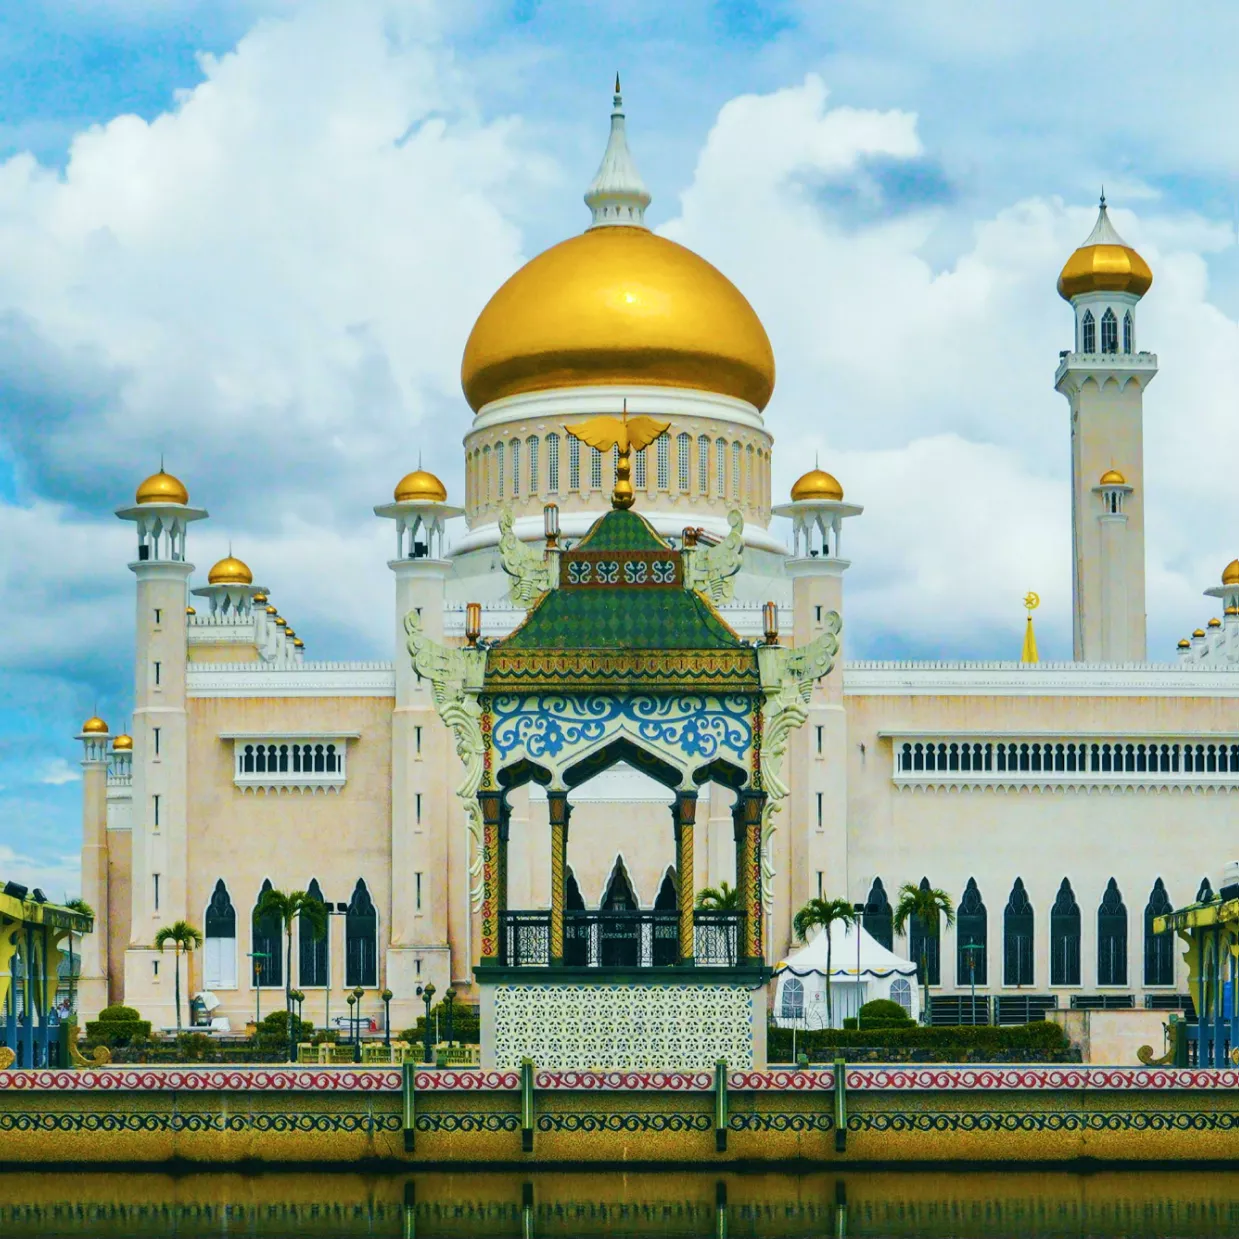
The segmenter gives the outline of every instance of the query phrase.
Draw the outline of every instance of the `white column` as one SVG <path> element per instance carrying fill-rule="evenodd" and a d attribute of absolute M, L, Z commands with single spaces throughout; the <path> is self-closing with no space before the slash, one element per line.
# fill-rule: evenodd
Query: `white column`
<path fill-rule="evenodd" d="M 1122 513 L 1106 513 L 1098 517 L 1100 548 L 1101 611 L 1100 618 L 1101 640 L 1098 655 L 1101 662 L 1121 662 L 1130 660 L 1128 591 L 1129 577 L 1126 561 L 1127 517 Z"/>
<path fill-rule="evenodd" d="M 81 855 L 81 896 L 94 912 L 94 930 L 80 939 L 80 978 L 77 990 L 77 1003 L 79 1027 L 88 1019 L 94 1019 L 109 1002 L 108 983 L 108 877 L 107 800 L 108 736 L 81 736 L 85 744 L 83 763 L 83 839 Z"/>

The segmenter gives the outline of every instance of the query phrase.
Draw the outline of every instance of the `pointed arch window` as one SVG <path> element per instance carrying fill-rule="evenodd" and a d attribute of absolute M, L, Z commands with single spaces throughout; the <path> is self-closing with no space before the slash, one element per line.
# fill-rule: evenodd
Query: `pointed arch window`
<path fill-rule="evenodd" d="M 937 924 L 931 928 L 927 926 L 920 916 L 912 916 L 909 925 L 909 949 L 910 957 L 918 966 L 918 979 L 922 984 L 935 985 L 940 984 L 941 934 L 940 916 Z M 928 878 L 923 876 L 920 883 L 920 890 L 925 891 L 931 890 Z M 924 976 L 920 976 L 922 959 L 924 963 Z"/>
<path fill-rule="evenodd" d="M 359 878 L 353 891 L 345 917 L 346 958 L 345 987 L 375 988 L 377 984 L 377 913 L 364 880 Z"/>
<path fill-rule="evenodd" d="M 870 889 L 862 916 L 862 926 L 865 931 L 888 950 L 893 948 L 893 912 L 880 877 L 875 877 Z"/>
<path fill-rule="evenodd" d="M 1098 910 L 1098 984 L 1109 986 L 1127 985 L 1127 912 L 1115 880 L 1112 876 L 1108 883 Z"/>
<path fill-rule="evenodd" d="M 1003 984 L 1011 986 L 1033 984 L 1034 971 L 1033 966 L 1034 912 L 1021 878 L 1016 877 L 1004 913 L 1004 951 Z"/>
<path fill-rule="evenodd" d="M 1086 354 L 1096 353 L 1096 322 L 1091 310 L 1086 310 L 1081 321 L 1081 351 Z"/>
<path fill-rule="evenodd" d="M 600 962 L 603 967 L 634 967 L 638 965 L 640 952 L 639 923 L 631 914 L 638 909 L 637 899 L 622 858 L 617 855 L 601 902 L 600 933 Z"/>
<path fill-rule="evenodd" d="M 278 916 L 270 915 L 262 916 L 258 915 L 258 905 L 264 893 L 272 889 L 272 883 L 267 878 L 263 883 L 252 914 L 252 982 L 255 988 L 266 987 L 278 987 L 283 985 L 283 929 Z"/>
<path fill-rule="evenodd" d="M 1168 932 L 1157 934 L 1153 932 L 1154 917 L 1169 915 L 1174 909 L 1165 889 L 1162 877 L 1157 877 L 1144 912 L 1144 985 L 1149 986 L 1169 986 L 1174 984 L 1175 977 L 1174 954 L 1174 933 Z"/>
<path fill-rule="evenodd" d="M 957 985 L 961 987 L 973 984 L 987 985 L 987 912 L 974 877 L 970 878 L 957 910 L 956 932 L 957 950 Z"/>
<path fill-rule="evenodd" d="M 304 987 L 326 987 L 328 983 L 327 969 L 328 965 L 328 946 L 327 935 L 330 925 L 329 917 L 323 933 L 316 937 L 312 928 L 304 916 L 300 916 L 298 926 L 299 986 Z M 326 906 L 318 880 L 312 879 L 307 889 L 307 896 Z"/>
<path fill-rule="evenodd" d="M 1196 903 L 1211 902 L 1214 898 L 1214 894 L 1211 885 L 1210 879 L 1206 876 L 1202 880 L 1197 892 L 1196 899 Z"/>
<path fill-rule="evenodd" d="M 1134 352 L 1134 322 L 1132 314 L 1129 309 L 1124 315 L 1123 326 L 1123 352 L 1129 354 Z"/>
<path fill-rule="evenodd" d="M 1072 986 L 1080 984 L 1080 955 L 1081 916 L 1069 880 L 1064 876 L 1050 914 L 1050 984 Z"/>
<path fill-rule="evenodd" d="M 565 893 L 564 961 L 565 965 L 583 967 L 588 964 L 589 926 L 585 919 L 570 914 L 585 912 L 585 904 L 575 877 L 570 867 L 566 871 Z"/>
<path fill-rule="evenodd" d="M 551 433 L 546 436 L 547 460 L 547 488 L 550 493 L 557 494 L 559 490 L 559 461 L 560 438 L 557 433 Z"/>
<path fill-rule="evenodd" d="M 1118 353 L 1118 325 L 1117 318 L 1112 308 L 1108 307 L 1103 314 L 1101 321 L 1101 353 Z"/>
<path fill-rule="evenodd" d="M 224 882 L 218 879 L 204 917 L 204 934 L 203 983 L 205 989 L 233 989 L 237 987 L 236 913 Z"/>
<path fill-rule="evenodd" d="M 672 866 L 665 874 L 654 903 L 654 910 L 666 914 L 655 921 L 653 932 L 653 963 L 657 966 L 672 966 L 678 961 L 678 903 L 677 880 L 675 870 Z"/>

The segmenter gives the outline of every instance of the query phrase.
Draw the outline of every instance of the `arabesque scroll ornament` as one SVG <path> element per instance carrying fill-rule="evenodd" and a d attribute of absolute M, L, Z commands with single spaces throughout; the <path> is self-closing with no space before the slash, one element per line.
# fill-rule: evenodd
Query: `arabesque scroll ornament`
<path fill-rule="evenodd" d="M 483 777 L 485 745 L 481 729 L 481 709 L 478 699 L 484 674 L 486 654 L 483 649 L 446 647 L 429 638 L 423 631 L 417 611 L 409 611 L 404 620 L 408 649 L 414 669 L 431 683 L 434 703 L 440 717 L 453 734 L 457 753 L 465 767 L 465 776 L 455 790 L 465 809 L 471 843 L 469 867 L 471 897 L 475 908 L 480 906 L 482 898 L 482 867 L 483 821 L 477 794 Z"/>
<path fill-rule="evenodd" d="M 531 549 L 513 533 L 514 520 L 512 511 L 505 509 L 499 517 L 500 538 L 499 547 L 503 568 L 512 579 L 510 593 L 514 603 L 527 609 L 535 605 L 544 594 L 555 586 L 553 560 L 542 552 Z"/>
<path fill-rule="evenodd" d="M 684 573 L 685 587 L 705 594 L 716 605 L 730 602 L 734 594 L 734 579 L 742 565 L 744 547 L 743 534 L 744 521 L 740 512 L 734 510 L 728 513 L 729 535 L 715 545 L 690 547 L 684 557 Z"/>
<path fill-rule="evenodd" d="M 839 636 L 842 626 L 840 614 L 832 611 L 825 616 L 823 632 L 809 644 L 795 649 L 770 644 L 759 647 L 758 658 L 765 703 L 760 769 L 766 799 L 762 816 L 762 900 L 768 912 L 771 908 L 774 871 L 770 841 L 774 831 L 773 819 L 790 790 L 781 776 L 790 734 L 806 721 L 814 683 L 831 672 L 839 650 Z"/>

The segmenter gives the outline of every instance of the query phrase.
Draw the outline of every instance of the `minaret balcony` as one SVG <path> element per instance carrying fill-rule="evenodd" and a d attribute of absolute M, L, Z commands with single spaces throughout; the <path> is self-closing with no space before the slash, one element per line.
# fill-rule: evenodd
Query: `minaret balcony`
<path fill-rule="evenodd" d="M 1111 374 L 1116 377 L 1138 375 L 1149 379 L 1158 372 L 1158 359 L 1156 354 L 1144 351 L 1128 353 L 1118 352 L 1097 352 L 1087 353 L 1062 350 L 1059 355 L 1059 362 L 1055 375 L 1055 386 L 1059 386 L 1068 375 L 1075 373 L 1096 378 Z"/>

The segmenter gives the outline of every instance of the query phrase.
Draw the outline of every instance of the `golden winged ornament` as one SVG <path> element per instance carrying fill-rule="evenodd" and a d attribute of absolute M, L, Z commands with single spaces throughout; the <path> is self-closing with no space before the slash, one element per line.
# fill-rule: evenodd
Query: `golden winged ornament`
<path fill-rule="evenodd" d="M 565 432 L 601 452 L 617 449 L 615 486 L 612 497 L 612 507 L 623 510 L 632 507 L 635 498 L 631 483 L 631 452 L 640 450 L 653 443 L 669 428 L 670 423 L 657 421 L 647 415 L 627 416 L 626 408 L 620 417 L 600 415 L 574 426 L 565 426 Z"/>

